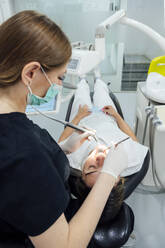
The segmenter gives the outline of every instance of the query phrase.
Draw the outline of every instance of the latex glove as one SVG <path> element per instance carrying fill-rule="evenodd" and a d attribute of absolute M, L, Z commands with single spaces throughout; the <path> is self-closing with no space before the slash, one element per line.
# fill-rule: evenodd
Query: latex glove
<path fill-rule="evenodd" d="M 116 148 L 115 146 L 111 147 L 104 161 L 103 167 L 101 171 L 102 172 L 110 174 L 116 178 L 117 179 L 120 174 L 128 167 L 128 157 L 126 152 L 124 148 L 124 146 L 121 142 Z"/>
<path fill-rule="evenodd" d="M 64 152 L 67 153 L 71 153 L 77 150 L 82 144 L 89 136 L 93 136 L 94 133 L 92 131 L 88 131 L 86 132 L 85 132 L 81 134 L 74 132 L 73 134 L 63 141 L 59 143 L 59 145 Z"/>

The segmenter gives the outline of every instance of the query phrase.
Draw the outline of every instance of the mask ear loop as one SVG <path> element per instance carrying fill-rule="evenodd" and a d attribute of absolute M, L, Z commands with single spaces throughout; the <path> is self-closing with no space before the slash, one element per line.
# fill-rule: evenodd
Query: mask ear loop
<path fill-rule="evenodd" d="M 29 84 L 27 86 L 28 90 L 31 95 L 33 94 Z M 29 93 L 27 96 L 27 104 L 29 101 Z"/>
<path fill-rule="evenodd" d="M 49 79 L 42 66 L 40 67 L 45 76 L 47 80 L 51 86 L 53 85 L 50 79 Z M 30 86 L 29 85 L 28 83 L 27 87 L 31 95 L 32 94 L 33 94 Z"/>
<path fill-rule="evenodd" d="M 31 95 L 32 93 L 32 91 L 28 83 L 27 87 L 30 93 Z"/>
<path fill-rule="evenodd" d="M 53 85 L 50 79 L 49 79 L 42 66 L 40 67 L 46 78 L 51 86 Z"/>
<path fill-rule="evenodd" d="M 28 83 L 27 87 L 31 95 L 33 94 L 31 88 L 29 84 Z M 42 98 L 38 96 L 36 96 L 39 98 Z M 33 109 L 33 106 L 32 107 Z"/>
<path fill-rule="evenodd" d="M 41 65 L 41 69 L 49 83 L 50 83 L 50 85 L 54 87 L 56 86 L 57 87 L 61 88 L 59 89 L 62 90 L 62 86 L 59 86 L 59 85 L 55 83 L 55 86 L 54 85 L 49 78 L 45 72 L 42 66 Z M 57 101 L 58 103 L 62 101 L 61 98 L 61 96 L 62 92 L 60 92 L 57 97 L 58 97 Z M 61 106 L 56 107 L 59 109 L 60 107 Z M 60 99 L 60 100 L 59 101 L 59 99 Z"/>

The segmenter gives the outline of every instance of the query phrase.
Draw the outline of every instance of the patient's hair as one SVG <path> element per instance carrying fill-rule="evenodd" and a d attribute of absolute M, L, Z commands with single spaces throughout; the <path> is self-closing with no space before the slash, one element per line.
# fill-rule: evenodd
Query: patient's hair
<path fill-rule="evenodd" d="M 122 204 L 124 197 L 124 178 L 121 178 L 117 185 L 113 187 L 103 211 L 100 219 L 99 223 L 104 223 L 110 221 L 112 221 L 117 215 L 118 214 Z M 69 180 L 69 184 L 71 188 L 71 192 L 81 201 L 81 205 L 85 199 L 90 191 L 91 189 L 88 187 L 86 185 L 82 179 L 81 171 L 76 169 L 71 168 L 71 176 Z"/>

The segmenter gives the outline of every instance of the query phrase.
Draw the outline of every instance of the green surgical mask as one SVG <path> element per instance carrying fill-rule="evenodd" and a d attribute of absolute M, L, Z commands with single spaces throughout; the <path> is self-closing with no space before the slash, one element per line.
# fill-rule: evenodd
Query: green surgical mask
<path fill-rule="evenodd" d="M 29 85 L 27 86 L 29 91 L 27 99 L 27 104 L 32 105 L 40 105 L 46 103 L 47 103 L 54 98 L 55 98 L 55 96 L 61 92 L 62 88 L 62 87 L 63 86 L 52 83 L 46 74 L 42 67 L 41 68 L 41 69 L 45 75 L 45 76 L 50 84 L 50 86 L 45 96 L 43 97 L 38 96 L 32 93 L 32 91 Z"/>

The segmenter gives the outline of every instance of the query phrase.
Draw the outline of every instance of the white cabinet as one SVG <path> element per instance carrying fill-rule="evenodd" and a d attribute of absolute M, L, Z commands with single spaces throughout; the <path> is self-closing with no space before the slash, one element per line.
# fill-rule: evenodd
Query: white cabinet
<path fill-rule="evenodd" d="M 145 93 L 145 82 L 140 82 L 138 83 L 137 92 L 137 97 L 136 114 L 135 129 L 135 133 L 137 137 L 139 142 L 147 146 L 148 146 L 151 150 L 153 146 L 153 151 L 154 163 L 157 173 L 160 178 L 164 183 L 165 184 L 164 162 L 165 154 L 164 156 L 165 138 L 165 105 L 153 101 L 147 98 L 146 94 Z M 161 118 L 159 119 L 163 119 L 163 123 L 159 126 L 154 129 L 155 128 L 152 128 L 150 133 L 149 122 L 150 118 L 148 118 L 148 122 L 146 121 L 147 119 L 147 115 L 145 109 L 149 106 L 154 106 L 154 108 L 159 113 L 162 113 L 157 116 Z M 155 184 L 153 180 L 152 165 L 152 160 L 151 158 L 149 169 L 142 183 L 143 185 L 147 186 L 151 186 L 155 187 Z M 158 110 L 160 109 L 164 109 L 162 111 Z M 152 142 L 150 142 L 150 137 L 151 139 Z"/>

